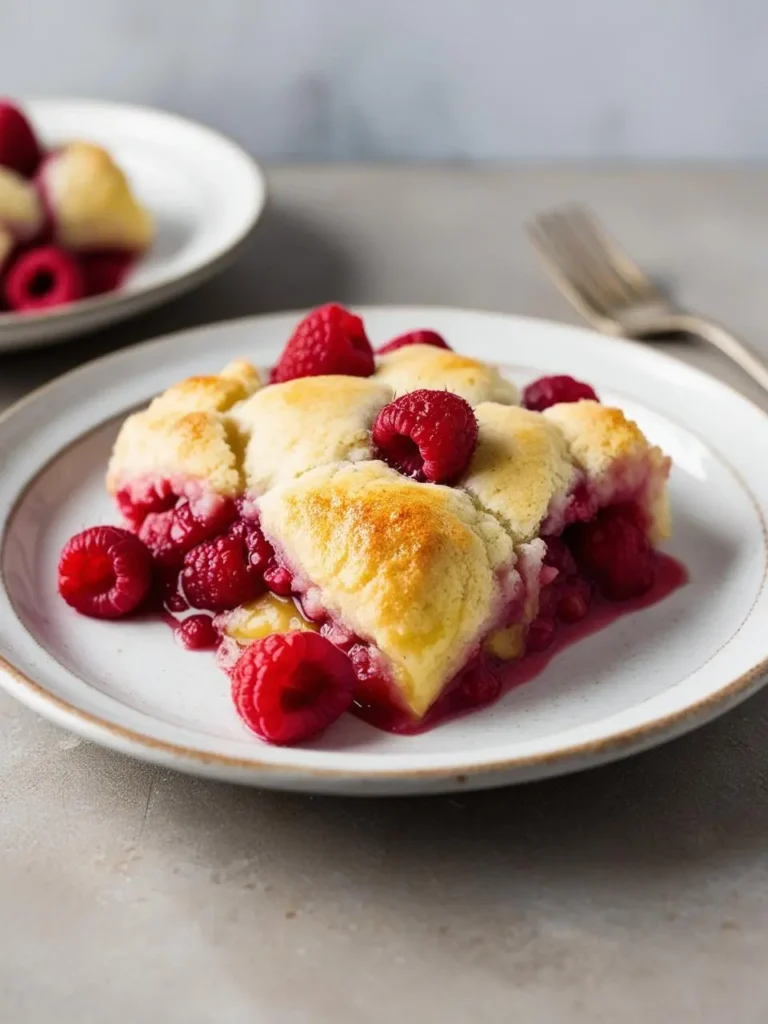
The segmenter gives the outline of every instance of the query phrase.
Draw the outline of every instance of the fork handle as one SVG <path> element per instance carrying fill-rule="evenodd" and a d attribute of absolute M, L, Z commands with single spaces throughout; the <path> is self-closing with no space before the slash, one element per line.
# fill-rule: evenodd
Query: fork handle
<path fill-rule="evenodd" d="M 697 337 L 712 345 L 737 364 L 768 393 L 768 365 L 748 344 L 737 337 L 716 322 L 692 313 L 672 313 L 667 317 L 663 327 L 663 331 L 687 333 Z"/>

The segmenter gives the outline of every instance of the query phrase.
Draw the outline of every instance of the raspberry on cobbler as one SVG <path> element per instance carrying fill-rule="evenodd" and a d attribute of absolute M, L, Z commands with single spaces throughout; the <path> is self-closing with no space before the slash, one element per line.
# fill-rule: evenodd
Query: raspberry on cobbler
<path fill-rule="evenodd" d="M 380 458 L 405 475 L 418 480 L 439 483 L 450 483 L 457 479 L 468 466 L 477 443 L 478 425 L 472 408 L 463 398 L 450 392 L 421 389 L 404 395 L 381 409 L 374 423 L 372 437 Z"/>
<path fill-rule="evenodd" d="M 420 344 L 450 350 L 450 346 L 441 335 L 432 330 L 423 329 L 409 332 L 393 339 L 376 350 L 376 354 L 380 356 L 396 351 L 401 348 L 416 344 Z"/>
<path fill-rule="evenodd" d="M 321 635 L 313 632 L 296 631 L 283 634 L 272 634 L 246 648 L 234 667 L 232 679 L 232 696 L 238 713 L 247 726 L 266 741 L 277 744 L 291 744 L 314 737 L 351 707 L 356 681 L 356 676 L 349 658 Z"/>
<path fill-rule="evenodd" d="M 599 401 L 597 394 L 591 386 L 570 376 L 564 375 L 543 377 L 529 384 L 524 390 L 522 396 L 522 406 L 530 411 L 541 412 L 555 404 L 577 402 L 583 400 Z"/>
<path fill-rule="evenodd" d="M 301 377 L 337 374 L 366 377 L 372 375 L 375 368 L 373 352 L 361 319 L 338 304 L 332 303 L 313 310 L 299 323 L 287 344 L 279 361 L 270 374 L 272 382 L 278 383 Z"/>

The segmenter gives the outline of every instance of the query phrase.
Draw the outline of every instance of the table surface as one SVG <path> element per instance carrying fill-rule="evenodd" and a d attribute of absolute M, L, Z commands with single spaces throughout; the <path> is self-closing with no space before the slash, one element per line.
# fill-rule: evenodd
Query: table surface
<path fill-rule="evenodd" d="M 669 1020 L 763 1022 L 768 1012 L 768 690 L 709 726 L 646 754 L 577 776 L 486 793 L 424 799 L 342 800 L 239 789 L 146 766 L 72 738 L 0 694 L 0 1020 L 15 1024 L 125 1024 L 143 1021 L 190 1024 L 439 1022 L 640 1022 Z M 124 326 L 56 348 L 0 357 L 0 408 L 62 371 L 109 350 L 200 322 L 339 299 L 351 303 L 426 303 L 486 308 L 578 322 L 535 263 L 521 228 L 533 211 L 569 199 L 588 200 L 643 263 L 666 278 L 683 300 L 727 323 L 768 354 L 768 171 L 375 168 L 275 168 L 269 175 L 273 202 L 239 263 L 195 294 Z M 767 408 L 766 396 L 716 354 L 687 341 L 665 344 L 674 354 L 716 374 Z"/>

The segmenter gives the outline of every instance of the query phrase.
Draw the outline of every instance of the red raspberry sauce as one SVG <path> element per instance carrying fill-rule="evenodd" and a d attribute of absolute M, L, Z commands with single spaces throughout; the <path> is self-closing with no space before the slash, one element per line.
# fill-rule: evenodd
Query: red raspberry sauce
<path fill-rule="evenodd" d="M 655 552 L 656 568 L 654 586 L 642 596 L 623 601 L 609 601 L 595 594 L 585 619 L 573 624 L 557 623 L 553 642 L 545 651 L 528 653 L 516 661 L 498 664 L 496 670 L 501 680 L 500 695 L 520 685 L 531 682 L 546 669 L 550 662 L 569 646 L 609 626 L 624 616 L 659 603 L 689 581 L 685 567 L 671 556 Z M 441 696 L 423 719 L 415 723 L 393 705 L 363 705 L 356 702 L 351 709 L 354 714 L 378 728 L 395 733 L 412 735 L 427 731 L 438 725 L 475 710 L 468 706 L 457 710 L 450 690 Z"/>

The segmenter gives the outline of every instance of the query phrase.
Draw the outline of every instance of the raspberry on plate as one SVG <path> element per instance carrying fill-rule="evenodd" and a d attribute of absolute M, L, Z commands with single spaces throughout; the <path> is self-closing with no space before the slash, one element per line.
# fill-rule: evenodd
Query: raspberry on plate
<path fill-rule="evenodd" d="M 192 606 L 215 611 L 230 610 L 255 598 L 263 587 L 263 577 L 249 565 L 249 554 L 245 540 L 235 531 L 201 543 L 186 554 L 180 580 L 184 594 Z"/>
<path fill-rule="evenodd" d="M 366 377 L 372 375 L 375 369 L 373 352 L 361 319 L 338 304 L 331 303 L 313 310 L 298 324 L 271 376 L 273 382 L 278 383 L 300 377 L 337 374 Z"/>
<path fill-rule="evenodd" d="M 291 744 L 306 740 L 316 735 L 341 716 L 351 706 L 356 682 L 356 676 L 349 658 L 319 633 L 296 631 L 283 634 L 272 634 L 248 647 L 240 657 L 233 670 L 232 695 L 238 713 L 247 726 L 263 739 L 273 744 Z"/>
<path fill-rule="evenodd" d="M 459 396 L 450 392 L 421 389 L 403 395 L 382 409 L 375 420 L 372 436 L 381 458 L 391 466 L 406 475 L 418 480 L 439 483 L 449 483 L 458 478 L 468 465 L 477 443 L 478 424 L 471 406 Z"/>
<path fill-rule="evenodd" d="M 86 292 L 81 270 L 77 260 L 67 252 L 55 246 L 43 246 L 22 253 L 9 269 L 4 288 L 6 301 L 12 310 L 20 312 L 37 312 L 81 299 Z"/>
<path fill-rule="evenodd" d="M 565 375 L 543 377 L 531 383 L 524 389 L 522 397 L 522 406 L 532 411 L 540 412 L 556 404 L 577 402 L 583 400 L 599 401 L 597 394 L 590 385 Z"/>
<path fill-rule="evenodd" d="M 182 621 L 176 629 L 176 634 L 183 645 L 189 650 L 202 650 L 215 648 L 219 640 L 219 634 L 214 625 L 213 619 L 209 615 L 203 614 L 197 614 L 188 617 Z"/>
<path fill-rule="evenodd" d="M 419 344 L 450 350 L 450 346 L 440 334 L 432 330 L 422 329 L 424 330 L 415 330 L 396 337 L 376 350 L 377 355 L 384 355 L 410 345 Z"/>
<path fill-rule="evenodd" d="M 125 529 L 109 526 L 102 526 L 88 529 L 72 537 L 63 548 L 58 565 L 58 581 L 59 593 L 68 604 L 82 614 L 97 618 L 112 619 L 127 615 L 136 609 L 146 597 L 152 581 L 152 561 L 149 551 L 135 535 Z"/>
<path fill-rule="evenodd" d="M 0 165 L 7 167 L 26 177 L 31 177 L 37 169 L 42 157 L 40 145 L 28 120 L 19 108 L 7 101 L 0 101 Z"/>
<path fill-rule="evenodd" d="M 618 505 L 603 508 L 591 521 L 570 527 L 567 532 L 567 540 L 581 571 L 595 582 L 604 596 L 614 600 L 623 600 L 642 595 L 650 589 L 654 581 L 654 558 L 650 542 L 635 505 Z"/>

